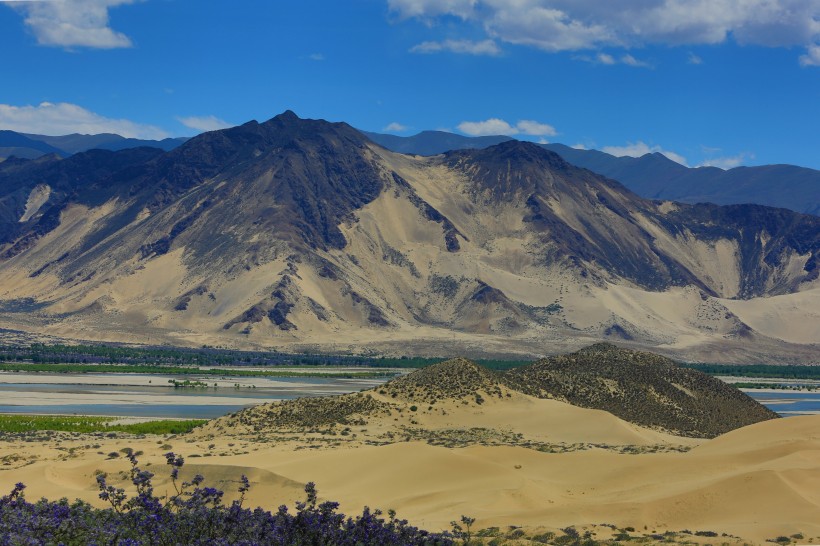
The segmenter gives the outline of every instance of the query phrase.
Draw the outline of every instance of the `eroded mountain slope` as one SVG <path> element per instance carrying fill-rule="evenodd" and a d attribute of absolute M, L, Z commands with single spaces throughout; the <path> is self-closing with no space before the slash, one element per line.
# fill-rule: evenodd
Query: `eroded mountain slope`
<path fill-rule="evenodd" d="M 762 353 L 782 350 L 787 339 L 745 307 L 742 313 L 755 317 L 753 328 L 731 310 L 736 300 L 768 305 L 797 293 L 817 292 L 820 219 L 777 209 L 752 206 L 720 207 L 651 202 L 635 196 L 618 183 L 577 168 L 534 144 L 512 141 L 482 150 L 459 151 L 428 158 L 399 155 L 374 145 L 346 124 L 301 119 L 288 112 L 270 120 L 201 135 L 168 153 L 142 149 L 2 163 L 0 181 L 3 324 L 70 337 L 147 341 L 151 337 L 185 343 L 276 345 L 289 344 L 334 350 L 356 345 L 454 339 L 466 345 L 493 344 L 502 353 L 523 342 L 616 338 L 675 351 L 706 343 L 742 343 Z M 812 354 L 812 330 L 787 340 L 797 354 Z M 810 311 L 792 311 L 798 321 Z"/>

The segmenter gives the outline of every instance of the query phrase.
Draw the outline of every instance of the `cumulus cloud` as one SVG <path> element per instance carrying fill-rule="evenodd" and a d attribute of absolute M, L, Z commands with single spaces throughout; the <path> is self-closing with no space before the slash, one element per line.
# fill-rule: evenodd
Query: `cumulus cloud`
<path fill-rule="evenodd" d="M 201 116 L 179 117 L 176 118 L 178 121 L 187 127 L 201 132 L 205 132 L 223 129 L 234 125 L 212 115 L 207 116 Z"/>
<path fill-rule="evenodd" d="M 535 136 L 554 136 L 558 134 L 555 128 L 547 124 L 531 120 L 521 120 L 514 126 L 504 120 L 497 118 L 492 118 L 482 121 L 465 121 L 460 123 L 457 127 L 460 131 L 468 135 L 473 136 L 504 135 L 515 135 L 519 134 Z"/>
<path fill-rule="evenodd" d="M 457 127 L 460 131 L 468 135 L 473 136 L 504 135 L 510 135 L 519 133 L 516 129 L 507 122 L 498 118 L 491 118 L 486 120 L 477 122 L 465 121 L 460 123 Z"/>
<path fill-rule="evenodd" d="M 476 55 L 488 55 L 493 56 L 501 54 L 501 50 L 493 40 L 489 39 L 477 42 L 468 40 L 449 40 L 439 41 L 425 41 L 411 48 L 409 52 L 431 54 L 429 53 L 447 52 Z"/>
<path fill-rule="evenodd" d="M 528 135 L 547 136 L 553 136 L 557 135 L 556 129 L 550 125 L 530 120 L 521 120 L 517 123 L 516 128 L 520 133 Z"/>
<path fill-rule="evenodd" d="M 26 1 L 19 0 L 7 1 L 5 3 L 23 15 L 25 24 L 31 29 L 39 44 L 48 46 L 67 47 L 82 47 L 107 49 L 132 47 L 130 37 L 109 27 L 109 8 L 132 3 L 136 0 L 48 0 Z"/>
<path fill-rule="evenodd" d="M 403 18 L 417 18 L 429 22 L 448 16 L 466 21 L 484 30 L 488 37 L 499 41 L 536 47 L 548 51 L 584 50 L 611 47 L 631 48 L 647 44 L 662 44 L 676 46 L 690 44 L 721 44 L 730 38 L 742 45 L 751 44 L 772 47 L 806 46 L 810 51 L 800 59 L 804 66 L 820 64 L 820 53 L 815 49 L 820 41 L 820 3 L 816 0 L 610 0 L 603 2 L 598 0 L 388 0 L 389 9 Z"/>
<path fill-rule="evenodd" d="M 390 132 L 401 132 L 405 131 L 410 128 L 398 122 L 392 122 L 383 128 L 383 131 Z"/>
<path fill-rule="evenodd" d="M 163 139 L 169 136 L 166 132 L 155 126 L 136 123 L 129 120 L 107 118 L 71 103 L 56 103 L 44 102 L 36 106 L 16 106 L 0 103 L 0 128 L 26 133 L 53 135 L 62 135 L 75 133 L 88 134 L 113 133 L 130 138 L 153 139 Z"/>
<path fill-rule="evenodd" d="M 622 157 L 626 156 L 633 157 L 640 157 L 647 154 L 654 153 L 660 153 L 669 159 L 687 167 L 688 165 L 687 160 L 679 154 L 663 149 L 659 146 L 651 146 L 641 141 L 630 143 L 624 146 L 605 146 L 600 150 L 614 156 Z"/>

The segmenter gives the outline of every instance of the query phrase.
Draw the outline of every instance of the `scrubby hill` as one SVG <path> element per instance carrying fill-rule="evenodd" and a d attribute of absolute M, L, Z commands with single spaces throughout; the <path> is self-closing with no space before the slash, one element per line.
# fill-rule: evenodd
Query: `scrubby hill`
<path fill-rule="evenodd" d="M 508 390 L 503 384 L 500 375 L 464 358 L 455 358 L 426 367 L 389 382 L 379 389 L 379 393 L 406 401 L 425 403 L 434 403 L 440 400 L 467 400 L 482 404 L 485 396 L 503 398 Z"/>
<path fill-rule="evenodd" d="M 737 428 L 777 417 L 777 415 L 738 390 L 707 374 L 678 366 L 670 359 L 651 353 L 622 349 L 607 343 L 600 343 L 571 354 L 546 358 L 532 365 L 512 370 L 505 374 L 505 379 L 518 390 L 540 398 L 555 398 L 577 406 L 605 410 L 627 421 L 644 426 L 663 429 L 680 435 L 696 437 L 714 437 Z"/>
<path fill-rule="evenodd" d="M 464 358 L 455 358 L 415 371 L 367 391 L 340 396 L 287 400 L 250 408 L 212 422 L 205 429 L 204 434 L 269 434 L 282 438 L 297 433 L 316 442 L 336 445 L 355 428 L 359 442 L 380 444 L 413 439 L 468 445 L 483 443 L 526 446 L 538 449 L 566 449 L 569 444 L 590 446 L 664 443 L 670 441 L 647 428 L 693 438 L 708 438 L 754 423 L 778 416 L 738 390 L 706 374 L 677 366 L 673 361 L 654 354 L 621 349 L 609 344 L 598 344 L 572 354 L 549 358 L 505 373 L 494 372 Z"/>
<path fill-rule="evenodd" d="M 369 393 L 353 393 L 348 395 L 311 398 L 300 398 L 256 406 L 219 419 L 220 424 L 234 430 L 258 432 L 273 429 L 301 430 L 340 425 L 361 423 L 361 417 L 389 413 L 389 405 L 374 399 Z"/>

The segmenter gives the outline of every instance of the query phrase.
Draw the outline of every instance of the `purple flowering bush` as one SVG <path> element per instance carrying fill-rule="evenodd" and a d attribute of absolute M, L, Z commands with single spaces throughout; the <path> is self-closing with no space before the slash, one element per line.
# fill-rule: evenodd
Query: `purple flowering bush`
<path fill-rule="evenodd" d="M 283 545 L 455 545 L 451 534 L 431 533 L 409 525 L 407 521 L 397 519 L 392 510 L 385 519 L 380 511 L 365 508 L 360 516 L 349 517 L 337 512 L 338 502 L 318 503 L 315 485 L 309 482 L 305 488 L 306 500 L 297 504 L 292 514 L 284 504 L 274 513 L 258 508 L 252 510 L 243 507 L 244 497 L 250 486 L 247 477 L 242 476 L 238 499 L 229 505 L 223 503 L 223 491 L 203 486 L 204 478 L 198 474 L 189 482 L 178 482 L 179 469 L 184 465 L 183 457 L 167 452 L 166 461 L 170 467 L 174 494 L 160 497 L 154 494 L 151 472 L 141 469 L 135 456 L 129 453 L 130 477 L 137 493 L 130 497 L 121 489 L 108 484 L 104 473 L 97 477 L 101 498 L 110 504 L 110 508 L 100 509 L 80 500 L 71 503 L 66 499 L 51 501 L 43 499 L 31 504 L 24 497 L 24 484 L 18 483 L 10 494 L 0 499 L 0 545 L 117 545 L 126 546 L 149 545 L 253 545 L 260 544 Z"/>

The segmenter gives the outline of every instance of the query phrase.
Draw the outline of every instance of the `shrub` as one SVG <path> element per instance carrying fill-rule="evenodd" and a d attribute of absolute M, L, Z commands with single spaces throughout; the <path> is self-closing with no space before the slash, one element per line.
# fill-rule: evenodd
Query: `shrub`
<path fill-rule="evenodd" d="M 546 544 L 551 542 L 555 537 L 555 533 L 551 532 L 546 532 L 541 534 L 533 536 L 531 541 L 538 543 L 542 543 Z"/>
<path fill-rule="evenodd" d="M 184 458 L 168 452 L 165 460 L 170 467 L 173 493 L 168 497 L 155 495 L 152 484 L 154 474 L 140 468 L 134 454 L 127 455 L 131 465 L 129 476 L 137 494 L 129 498 L 123 489 L 108 484 L 104 472 L 96 476 L 101 499 L 110 503 L 110 508 L 98 509 L 82 501 L 71 503 L 66 499 L 54 502 L 43 499 L 35 503 L 26 502 L 23 492 L 25 486 L 19 482 L 8 496 L 0 498 L 0 544 L 114 544 L 134 546 L 153 544 L 232 545 L 270 544 L 407 545 L 454 545 L 450 534 L 435 534 L 410 526 L 406 520 L 398 520 L 391 510 L 388 520 L 381 518 L 382 512 L 365 508 L 360 516 L 352 518 L 336 512 L 339 503 L 331 502 L 317 503 L 317 490 L 312 482 L 305 486 L 306 500 L 297 504 L 293 514 L 283 505 L 274 513 L 259 508 L 252 510 L 243 507 L 244 497 L 250 486 L 248 479 L 242 475 L 238 499 L 229 505 L 223 504 L 223 491 L 203 486 L 204 478 L 198 474 L 189 482 L 179 483 L 178 478 Z"/>

